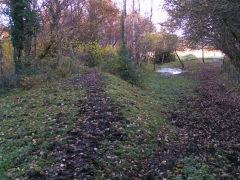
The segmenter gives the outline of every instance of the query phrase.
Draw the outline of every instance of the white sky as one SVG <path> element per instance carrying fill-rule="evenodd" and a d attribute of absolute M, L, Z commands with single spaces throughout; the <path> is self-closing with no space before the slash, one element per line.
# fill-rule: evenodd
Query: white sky
<path fill-rule="evenodd" d="M 160 30 L 161 26 L 160 27 L 159 23 L 166 21 L 168 17 L 167 13 L 163 8 L 164 0 L 153 0 L 153 18 L 152 16 L 153 21 L 157 28 L 157 30 Z M 151 0 L 135 0 L 135 8 L 137 11 L 138 7 L 138 1 L 140 2 L 141 12 L 142 15 L 148 17 L 150 16 L 151 8 Z M 132 6 L 133 0 L 126 0 L 127 2 L 127 13 L 133 12 L 132 11 Z M 116 3 L 117 3 L 118 7 L 122 10 L 123 0 L 111 0 Z M 4 19 L 4 18 L 5 17 L 0 15 L 1 21 Z"/>
<path fill-rule="evenodd" d="M 160 27 L 159 23 L 166 21 L 168 17 L 167 13 L 163 8 L 164 0 L 153 0 L 153 21 L 159 31 Z M 148 17 L 150 16 L 151 8 L 151 0 L 139 0 L 141 9 L 141 14 Z M 132 6 L 133 0 L 127 0 L 127 9 L 128 13 L 132 12 Z M 122 9 L 123 1 L 124 0 L 113 0 L 113 2 L 116 2 L 118 6 Z M 135 8 L 137 11 L 138 7 L 138 0 L 135 0 Z"/>

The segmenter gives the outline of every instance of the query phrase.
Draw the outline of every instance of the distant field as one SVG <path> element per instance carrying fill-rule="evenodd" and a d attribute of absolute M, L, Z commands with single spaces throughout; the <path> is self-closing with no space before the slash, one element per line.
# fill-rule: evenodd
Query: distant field
<path fill-rule="evenodd" d="M 204 54 L 205 58 L 223 58 L 224 56 L 224 55 L 221 51 L 217 50 L 206 50 L 208 49 L 204 50 Z M 197 58 L 201 58 L 202 56 L 202 50 L 188 50 L 184 51 L 178 51 L 178 53 L 180 56 L 184 56 L 192 54 L 193 55 L 197 57 Z"/>

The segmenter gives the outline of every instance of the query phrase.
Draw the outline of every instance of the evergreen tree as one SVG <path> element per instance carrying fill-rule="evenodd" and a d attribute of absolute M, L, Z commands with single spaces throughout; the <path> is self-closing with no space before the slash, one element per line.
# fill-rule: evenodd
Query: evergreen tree
<path fill-rule="evenodd" d="M 12 42 L 14 49 L 14 55 L 15 67 L 15 71 L 16 75 L 19 75 L 21 72 L 22 66 L 21 59 L 23 47 L 24 35 L 24 10 L 26 6 L 26 2 L 25 4 L 24 0 L 10 0 L 10 14 L 9 12 L 10 18 L 11 30 Z"/>
<path fill-rule="evenodd" d="M 12 42 L 14 49 L 14 50 L 15 72 L 18 77 L 22 72 L 23 68 L 22 55 L 23 49 L 25 52 L 25 56 L 29 56 L 31 49 L 32 38 L 36 32 L 36 30 L 39 26 L 37 13 L 35 9 L 33 7 L 33 0 L 10 0 L 9 3 L 9 11 L 11 30 Z"/>

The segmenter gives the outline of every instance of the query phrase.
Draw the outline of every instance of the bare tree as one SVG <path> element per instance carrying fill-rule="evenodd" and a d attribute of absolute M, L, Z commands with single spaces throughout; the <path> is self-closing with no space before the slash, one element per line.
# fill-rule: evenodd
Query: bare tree
<path fill-rule="evenodd" d="M 132 38 L 133 42 L 132 43 L 132 48 L 133 58 L 135 61 L 136 57 L 136 43 L 135 28 L 135 0 L 133 0 L 132 5 L 133 6 L 132 9 L 132 17 L 133 15 L 132 20 Z"/>
<path fill-rule="evenodd" d="M 125 25 L 126 21 L 126 0 L 123 0 L 123 5 L 122 20 L 122 42 L 124 48 L 126 45 L 126 29 Z"/>
<path fill-rule="evenodd" d="M 4 89 L 5 79 L 4 67 L 4 63 L 2 51 L 2 40 L 0 39 L 0 58 L 1 70 L 1 81 L 2 89 Z M 4 29 L 3 27 L 0 33 L 0 37 L 1 38 L 2 35 L 4 31 Z"/>
<path fill-rule="evenodd" d="M 66 19 L 67 18 L 62 18 L 64 14 L 64 9 L 65 11 L 68 7 L 68 5 L 69 1 L 67 0 L 57 1 L 59 0 L 46 0 L 43 4 L 44 14 L 42 14 L 44 20 L 45 30 L 46 32 L 46 29 L 49 29 L 49 33 L 48 36 L 50 37 L 46 37 L 46 35 L 42 35 L 44 39 L 49 38 L 49 40 L 45 40 L 45 47 L 44 51 L 41 55 L 40 58 L 42 58 L 46 56 L 49 52 L 54 43 L 57 43 L 57 50 L 58 58 L 60 61 L 62 54 L 62 43 L 64 36 L 63 37 L 63 32 L 62 25 L 65 23 Z"/>
<path fill-rule="evenodd" d="M 38 31 L 37 27 L 34 27 L 33 34 L 33 41 L 32 39 L 33 43 L 33 57 L 36 64 L 37 64 L 37 31 Z M 33 10 L 36 11 L 37 11 L 37 0 L 33 0 Z"/>

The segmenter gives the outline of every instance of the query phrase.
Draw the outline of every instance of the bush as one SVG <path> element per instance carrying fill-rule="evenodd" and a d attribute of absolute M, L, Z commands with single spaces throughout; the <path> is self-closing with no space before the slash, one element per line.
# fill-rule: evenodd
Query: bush
<path fill-rule="evenodd" d="M 87 59 L 87 65 L 90 67 L 94 67 L 100 65 L 100 64 L 102 60 L 102 55 L 101 48 L 98 43 L 94 42 L 89 42 L 91 43 L 88 43 L 86 47 L 87 57 L 88 61 Z"/>
<path fill-rule="evenodd" d="M 85 61 L 86 65 L 89 65 L 87 66 L 92 67 L 99 66 L 103 60 L 103 50 L 100 46 L 98 42 L 94 41 L 96 42 L 82 43 L 82 44 L 78 46 L 81 60 Z"/>
<path fill-rule="evenodd" d="M 174 61 L 176 61 L 176 57 L 173 53 L 169 52 L 155 52 L 155 62 L 158 63 L 163 63 L 161 62 L 165 63 L 168 63 Z M 164 59 L 163 61 L 163 57 L 164 55 Z"/>
<path fill-rule="evenodd" d="M 172 62 L 177 60 L 176 57 L 177 56 L 173 53 L 170 53 L 168 57 L 166 58 L 168 62 Z"/>
<path fill-rule="evenodd" d="M 56 58 L 46 59 L 45 59 L 40 62 L 37 67 L 32 66 L 27 69 L 28 70 L 23 73 L 20 84 L 20 88 L 24 90 L 28 90 L 33 88 L 37 86 L 43 82 L 51 81 L 62 78 L 66 77 L 67 75 L 75 73 L 79 71 L 82 67 L 81 63 L 76 59 L 74 59 L 67 57 L 62 57 L 62 61 L 60 63 Z"/>
<path fill-rule="evenodd" d="M 194 60 L 199 59 L 197 57 L 192 54 L 187 54 L 189 55 L 186 55 L 180 58 L 183 60 Z"/>
<path fill-rule="evenodd" d="M 81 61 L 85 62 L 86 65 L 90 67 L 93 67 L 101 65 L 104 62 L 108 61 L 114 56 L 117 54 L 116 50 L 111 47 L 113 46 L 107 46 L 104 48 L 101 47 L 98 42 L 94 41 L 96 42 L 83 43 L 76 48 L 78 48 L 76 51 L 78 55 L 79 59 L 81 59 Z"/>
<path fill-rule="evenodd" d="M 132 61 L 131 57 L 130 57 L 128 52 L 127 49 L 122 47 L 118 52 L 116 56 L 113 57 L 111 61 L 107 62 L 104 67 L 108 72 L 119 75 L 121 78 L 131 83 L 131 84 L 140 85 L 140 86 L 143 85 L 143 73 L 142 69 L 136 66 Z"/>
<path fill-rule="evenodd" d="M 30 77 L 27 77 L 23 78 L 21 82 L 20 83 L 20 88 L 24 90 L 29 90 L 33 88 L 38 86 L 43 81 L 40 77 L 34 76 Z"/>
<path fill-rule="evenodd" d="M 221 69 L 222 69 L 222 72 L 226 73 L 227 77 L 233 82 L 238 85 L 240 85 L 240 70 L 232 64 L 230 60 L 225 59 L 223 62 Z"/>

